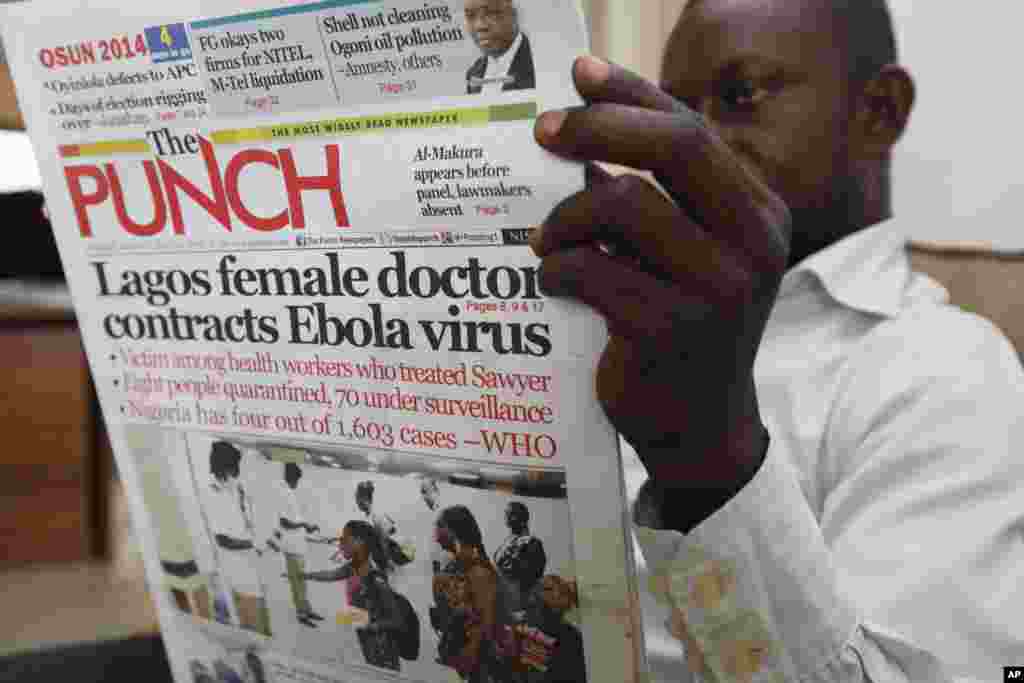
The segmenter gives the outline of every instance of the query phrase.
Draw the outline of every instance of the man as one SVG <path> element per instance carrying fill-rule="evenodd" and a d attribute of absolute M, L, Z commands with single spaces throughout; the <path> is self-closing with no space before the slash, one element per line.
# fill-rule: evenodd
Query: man
<path fill-rule="evenodd" d="M 420 490 L 421 496 L 425 504 L 431 512 L 438 510 L 439 505 L 440 491 L 438 481 L 432 477 L 425 476 L 421 479 L 420 486 Z"/>
<path fill-rule="evenodd" d="M 472 39 L 483 55 L 467 70 L 467 94 L 474 94 L 531 89 L 535 88 L 535 75 L 531 47 L 527 36 L 519 30 L 518 9 L 515 0 L 466 0 L 464 14 L 467 27 Z"/>
<path fill-rule="evenodd" d="M 652 586 L 667 610 L 673 635 L 685 645 L 685 660 L 660 625 L 645 619 L 655 680 L 903 681 L 996 680 L 1001 666 L 1024 661 L 1022 512 L 1024 508 L 1024 418 L 1024 377 L 1011 345 L 989 323 L 945 305 L 945 291 L 909 269 L 899 222 L 891 219 L 889 158 L 909 119 L 915 96 L 912 78 L 897 64 L 891 21 L 882 0 L 697 0 L 686 8 L 667 47 L 661 88 L 594 58 L 579 59 L 573 73 L 586 106 L 539 116 L 535 134 L 541 146 L 568 159 L 616 163 L 651 171 L 665 193 L 638 177 L 613 178 L 593 167 L 587 189 L 560 203 L 531 240 L 542 261 L 541 286 L 551 295 L 579 298 L 607 318 L 611 338 L 599 364 L 595 387 L 609 418 L 632 446 L 647 475 L 634 509 Z"/>
<path fill-rule="evenodd" d="M 375 513 L 373 509 L 375 487 L 372 481 L 362 481 L 357 484 L 355 498 L 356 505 L 366 518 L 377 530 L 383 540 L 389 537 L 396 529 L 394 522 L 388 515 Z"/>
<path fill-rule="evenodd" d="M 374 526 L 380 536 L 381 542 L 390 559 L 395 566 L 392 578 L 392 585 L 405 579 L 405 575 L 400 569 L 415 558 L 415 548 L 409 543 L 399 539 L 396 523 L 388 514 L 373 512 L 374 484 L 370 481 L 364 481 L 357 484 L 355 497 L 357 506 L 364 515 L 367 521 Z"/>
<path fill-rule="evenodd" d="M 242 677 L 234 669 L 221 659 L 214 660 L 214 669 L 217 675 L 218 683 L 243 683 Z"/>
<path fill-rule="evenodd" d="M 547 559 L 542 540 L 530 534 L 529 523 L 529 510 L 521 501 L 510 501 L 506 507 L 505 515 L 506 525 L 510 533 L 495 553 L 494 564 L 501 575 L 515 587 L 517 593 L 515 603 L 507 607 L 516 611 L 525 608 L 531 593 L 544 573 Z"/>
<path fill-rule="evenodd" d="M 245 661 L 247 673 L 247 683 L 266 683 L 267 679 L 264 663 L 255 651 L 250 650 L 245 653 Z"/>
<path fill-rule="evenodd" d="M 278 541 L 272 541 L 267 544 L 284 552 L 287 575 L 298 622 L 310 627 L 317 627 L 316 621 L 320 621 L 324 618 L 314 611 L 309 603 L 306 584 L 304 559 L 308 549 L 306 534 L 319 532 L 319 526 L 306 523 L 303 519 L 301 508 L 296 493 L 297 488 L 302 476 L 302 469 L 295 463 L 288 462 L 284 466 L 284 480 L 286 487 L 283 492 L 286 502 L 286 506 L 279 516 L 279 527 L 275 532 Z"/>
<path fill-rule="evenodd" d="M 193 683 L 216 683 L 216 681 L 210 672 L 206 664 L 198 660 L 191 660 L 189 663 L 189 668 Z"/>
<path fill-rule="evenodd" d="M 237 447 L 225 440 L 212 443 L 209 459 L 212 478 L 212 494 L 208 501 L 208 514 L 214 534 L 218 564 L 230 586 L 236 607 L 240 627 L 270 636 L 269 614 L 258 564 L 260 554 L 254 543 L 254 514 L 252 501 L 240 479 L 242 454 Z"/>
<path fill-rule="evenodd" d="M 420 481 L 420 492 L 424 503 L 431 512 L 437 512 L 440 508 L 440 500 L 441 496 L 439 480 L 429 475 L 423 475 Z M 438 544 L 431 541 L 427 555 L 427 560 L 431 568 L 431 574 L 437 574 L 451 559 L 450 554 Z M 431 529 L 433 526 L 433 517 L 429 518 Z M 419 533 L 413 535 L 419 537 Z"/>

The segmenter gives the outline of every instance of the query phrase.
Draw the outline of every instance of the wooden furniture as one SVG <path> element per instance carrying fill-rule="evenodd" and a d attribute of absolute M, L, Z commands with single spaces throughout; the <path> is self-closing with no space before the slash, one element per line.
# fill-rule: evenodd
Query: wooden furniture
<path fill-rule="evenodd" d="M 0 564 L 81 560 L 105 555 L 106 495 L 99 490 L 110 478 L 110 457 L 77 325 L 67 295 L 51 285 L 44 288 L 20 288 L 17 296 L 2 296 L 11 292 L 0 289 L 0 550 Z"/>
<path fill-rule="evenodd" d="M 951 303 L 988 319 L 1003 331 L 1014 345 L 1018 353 L 1024 355 L 1024 254 L 997 253 L 983 248 L 976 248 L 964 245 L 918 243 L 910 244 L 909 255 L 914 269 L 923 272 L 939 282 L 949 291 Z"/>
<path fill-rule="evenodd" d="M 5 607 L 0 614 L 0 681 L 17 680 L 4 677 L 4 656 L 77 643 L 118 639 L 156 633 L 158 629 L 156 612 L 146 584 L 140 546 L 131 526 L 127 502 L 122 485 L 116 480 L 109 480 L 104 496 L 109 502 L 109 527 L 106 531 L 110 549 L 107 557 L 80 562 L 34 563 L 0 568 L 0 603 Z"/>

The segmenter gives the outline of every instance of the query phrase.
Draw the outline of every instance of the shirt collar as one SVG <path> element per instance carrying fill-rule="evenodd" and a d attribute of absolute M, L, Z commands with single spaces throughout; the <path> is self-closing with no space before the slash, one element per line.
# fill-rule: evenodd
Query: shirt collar
<path fill-rule="evenodd" d="M 490 69 L 500 75 L 507 74 L 511 66 L 511 63 L 518 52 L 523 40 L 523 34 L 521 30 L 516 36 L 509 48 L 501 55 L 497 58 L 488 56 L 488 62 Z"/>
<path fill-rule="evenodd" d="M 806 258 L 788 271 L 782 280 L 778 298 L 782 300 L 806 291 L 816 285 L 821 286 L 831 298 L 840 304 L 856 310 L 888 317 L 896 317 L 901 309 L 912 276 L 906 249 L 906 236 L 890 219 L 871 227 L 863 229 Z"/>

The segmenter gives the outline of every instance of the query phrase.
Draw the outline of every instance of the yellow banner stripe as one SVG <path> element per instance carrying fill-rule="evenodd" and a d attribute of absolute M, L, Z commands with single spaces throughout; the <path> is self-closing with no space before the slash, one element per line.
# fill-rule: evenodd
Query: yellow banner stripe
<path fill-rule="evenodd" d="M 216 144 L 241 144 L 247 142 L 263 142 L 271 140 L 273 136 L 270 128 L 251 128 L 249 129 L 238 129 L 232 130 L 216 131 L 211 134 L 212 141 Z"/>
<path fill-rule="evenodd" d="M 91 156 L 111 156 L 121 154 L 145 154 L 150 152 L 150 147 L 146 140 L 116 140 L 61 146 L 59 150 L 61 156 L 65 158 Z"/>
<path fill-rule="evenodd" d="M 215 144 L 240 144 L 246 142 L 265 142 L 273 139 L 311 137 L 334 137 L 444 127 L 459 127 L 485 125 L 494 122 L 532 119 L 536 117 L 536 106 L 533 102 L 519 105 L 453 109 L 416 113 L 397 113 L 355 117 L 345 117 L 254 128 L 214 131 L 211 137 Z"/>

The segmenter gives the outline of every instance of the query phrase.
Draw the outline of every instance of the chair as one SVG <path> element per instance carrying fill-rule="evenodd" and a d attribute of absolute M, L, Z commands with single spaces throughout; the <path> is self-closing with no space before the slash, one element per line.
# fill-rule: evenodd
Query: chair
<path fill-rule="evenodd" d="M 1003 331 L 1013 344 L 1020 356 L 1024 350 L 1024 254 L 997 253 L 976 247 L 915 242 L 907 247 L 913 268 L 928 275 L 943 285 L 949 291 L 951 303 L 988 319 Z"/>

